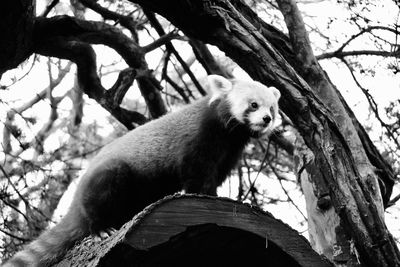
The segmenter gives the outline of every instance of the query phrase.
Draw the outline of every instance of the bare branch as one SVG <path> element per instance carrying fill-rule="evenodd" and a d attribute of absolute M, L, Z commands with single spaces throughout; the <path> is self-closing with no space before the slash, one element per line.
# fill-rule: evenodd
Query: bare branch
<path fill-rule="evenodd" d="M 295 1 L 291 0 L 281 0 L 280 7 L 283 13 L 286 13 L 285 18 L 289 32 L 292 41 L 293 49 L 297 49 L 297 63 L 292 64 L 296 70 L 306 81 L 323 102 L 325 102 L 330 109 L 334 111 L 335 117 L 340 119 L 338 125 L 342 132 L 350 136 L 346 137 L 355 140 L 349 144 L 354 151 L 362 151 L 361 146 L 365 149 L 365 154 L 373 165 L 382 170 L 382 174 L 378 174 L 381 180 L 377 182 L 383 182 L 384 186 L 382 187 L 381 194 L 384 201 L 384 205 L 386 205 L 392 191 L 393 183 L 393 172 L 387 168 L 383 168 L 385 162 L 381 155 L 371 148 L 370 144 L 372 143 L 368 135 L 363 132 L 361 124 L 357 120 L 351 110 L 343 99 L 340 93 L 330 81 L 322 70 L 312 54 L 307 35 L 302 22 L 301 16 L 298 12 Z M 370 29 L 383 29 L 390 30 L 384 27 L 373 27 Z M 337 53 L 348 53 L 343 51 L 337 51 Z M 347 130 L 353 128 L 354 126 L 355 130 Z M 294 44 L 299 41 L 299 44 Z M 343 105 L 338 105 L 340 103 Z"/>
<path fill-rule="evenodd" d="M 341 51 L 351 42 L 365 33 L 369 33 L 375 30 L 382 30 L 391 32 L 395 34 L 395 35 L 399 35 L 400 33 L 400 32 L 395 29 L 383 26 L 369 26 L 365 28 L 360 30 L 358 33 L 350 37 L 347 41 L 342 44 L 342 46 L 337 49 L 337 51 Z"/>
<path fill-rule="evenodd" d="M 307 31 L 305 27 L 303 19 L 295 1 L 296 0 L 278 0 L 277 2 L 280 10 L 283 14 L 286 25 L 288 29 L 291 42 L 295 54 L 298 62 L 302 62 L 303 66 L 307 69 L 311 68 L 315 64 L 316 60 L 310 44 L 310 42 Z"/>
<path fill-rule="evenodd" d="M 162 36 L 155 41 L 147 45 L 142 47 L 144 53 L 147 53 L 156 49 L 160 47 L 160 46 L 167 45 L 165 44 L 170 43 L 171 40 L 178 39 L 183 39 L 178 33 L 178 32 L 174 30 L 174 31 L 171 32 Z"/>
<path fill-rule="evenodd" d="M 185 93 L 185 90 L 182 88 L 177 84 L 166 74 L 162 76 L 181 96 L 186 103 L 189 103 L 190 101 L 188 97 Z"/>
<path fill-rule="evenodd" d="M 359 37 L 366 33 L 371 33 L 377 30 L 383 31 L 387 31 L 393 33 L 397 37 L 400 33 L 397 29 L 393 29 L 389 27 L 381 26 L 370 26 L 359 30 L 361 31 L 352 36 L 339 47 L 336 51 L 332 52 L 324 53 L 315 57 L 318 59 L 325 59 L 334 57 L 338 58 L 342 58 L 347 56 L 368 55 L 372 55 L 386 57 L 393 57 L 400 58 L 400 50 L 398 47 L 392 51 L 368 50 L 343 51 L 350 43 Z M 379 37 L 374 35 L 376 39 Z M 386 42 L 386 40 L 382 40 Z"/>
<path fill-rule="evenodd" d="M 296 209 L 303 218 L 305 222 L 306 221 L 308 220 L 306 216 L 304 214 L 300 208 L 292 198 L 289 193 L 284 186 L 282 181 L 285 179 L 280 175 L 271 163 L 270 162 L 268 163 L 278 180 L 281 187 L 281 188 L 285 194 L 288 200 Z"/>
<path fill-rule="evenodd" d="M 0 228 L 0 232 L 1 232 L 11 237 L 21 241 L 26 242 L 30 241 L 31 240 L 23 237 L 21 237 L 16 235 L 12 233 L 7 231 Z"/>
<path fill-rule="evenodd" d="M 132 112 L 119 107 L 113 107 L 114 103 L 109 103 L 105 105 L 105 90 L 101 85 L 100 80 L 97 74 L 95 56 L 93 49 L 84 42 L 99 44 L 103 44 L 109 46 L 119 53 L 131 68 L 135 68 L 140 75 L 137 75 L 139 87 L 153 118 L 159 117 L 167 112 L 166 108 L 164 104 L 159 91 L 161 87 L 159 83 L 148 69 L 142 49 L 131 39 L 124 35 L 120 30 L 105 23 L 75 19 L 67 16 L 59 16 L 48 19 L 41 19 L 35 24 L 37 28 L 35 38 L 36 42 L 35 51 L 44 55 L 51 55 L 72 60 L 80 66 L 81 72 L 78 71 L 78 78 L 81 84 L 94 86 L 89 91 L 85 92 L 91 94 L 88 96 L 98 100 L 103 99 L 102 106 L 107 106 L 113 110 L 112 114 L 129 129 L 133 127 L 131 119 L 136 123 L 143 124 L 146 120 L 144 116 L 136 112 Z M 79 58 L 80 54 L 89 61 L 85 62 Z M 74 46 L 77 50 L 73 53 Z M 86 86 L 85 90 L 90 89 Z"/>
<path fill-rule="evenodd" d="M 211 53 L 206 45 L 202 42 L 193 38 L 191 38 L 189 42 L 189 43 L 192 47 L 195 55 L 197 59 L 203 66 L 207 73 L 208 74 L 217 74 L 223 76 L 227 78 L 233 78 L 233 77 L 232 73 L 227 70 L 228 69 L 222 67 L 215 59 L 213 55 Z"/>
<path fill-rule="evenodd" d="M 59 0 L 53 0 L 46 8 L 40 16 L 43 17 L 47 17 L 47 16 L 50 12 L 59 2 Z"/>
<path fill-rule="evenodd" d="M 47 92 L 56 86 L 63 80 L 65 76 L 69 71 L 72 64 L 68 63 L 64 68 L 59 70 L 58 75 L 55 79 L 52 79 L 52 84 L 51 84 L 37 94 L 30 100 L 18 107 L 14 108 L 7 112 L 6 120 L 4 124 L 3 133 L 3 152 L 7 154 L 11 152 L 11 145 L 10 143 L 11 139 L 10 137 L 12 129 L 14 128 L 13 123 L 14 118 L 16 114 L 21 114 L 29 108 L 30 108 L 41 100 L 45 98 Z M 30 146 L 21 146 L 21 150 L 13 155 L 18 155 L 28 148 Z"/>
<path fill-rule="evenodd" d="M 195 76 L 182 58 L 174 47 L 171 42 L 168 42 L 164 45 L 166 45 L 167 49 L 171 50 L 171 51 L 184 69 L 189 76 L 200 93 L 202 95 L 206 95 L 206 92 L 200 84 Z M 147 17 L 152 25 L 160 36 L 160 37 L 165 35 L 165 32 L 156 17 L 154 13 L 144 10 L 144 12 Z"/>
<path fill-rule="evenodd" d="M 339 58 L 339 59 L 350 56 L 374 56 L 387 57 L 391 57 L 400 58 L 400 50 L 395 51 L 391 52 L 387 51 L 367 50 L 363 50 L 347 51 L 337 50 L 339 51 L 324 53 L 315 57 L 319 60 L 333 58 Z"/>
<path fill-rule="evenodd" d="M 26 221 L 28 221 L 29 220 L 23 212 L 17 207 L 8 201 L 3 198 L 5 197 L 0 197 L 0 199 L 5 205 L 9 207 L 15 211 L 19 214 L 23 216 Z M 2 168 L 1 165 L 0 168 Z"/>
<path fill-rule="evenodd" d="M 271 141 L 275 142 L 279 147 L 283 149 L 291 156 L 293 156 L 294 150 L 295 149 L 294 144 L 282 135 L 283 134 L 278 133 L 274 133 L 269 137 Z"/>
<path fill-rule="evenodd" d="M 83 115 L 83 105 L 84 107 L 83 90 L 79 87 L 79 83 L 76 78 L 75 80 L 74 78 L 74 85 L 72 89 L 70 91 L 70 97 L 72 101 L 73 106 L 71 111 L 70 114 L 71 120 L 70 125 L 73 127 L 80 125 Z"/>
<path fill-rule="evenodd" d="M 38 52 L 39 52 L 45 55 L 58 57 L 68 59 L 76 63 L 78 68 L 78 73 L 77 75 L 79 83 L 83 90 L 89 97 L 94 99 L 99 103 L 123 124 L 129 129 L 133 128 L 132 122 L 139 124 L 143 124 L 147 119 L 139 113 L 127 110 L 120 107 L 119 106 L 121 99 L 121 92 L 125 93 L 132 84 L 134 79 L 137 75 L 137 71 L 131 69 L 127 69 L 121 72 L 116 82 L 109 92 L 101 85 L 100 79 L 97 74 L 96 59 L 93 49 L 88 45 L 84 43 L 74 41 L 66 42 L 62 39 L 56 38 L 50 44 L 46 44 L 45 48 L 38 48 Z M 116 98 L 112 97 L 113 94 L 118 95 Z"/>
<path fill-rule="evenodd" d="M 0 165 L 0 169 L 5 178 L 6 177 L 8 182 L 11 186 L 15 192 L 24 203 L 28 203 L 26 199 L 24 198 L 11 180 L 10 176 L 8 174 L 4 168 Z M 20 214 L 28 221 L 30 221 L 29 220 L 24 213 L 23 213 L 16 207 L 10 203 L 9 203 L 3 199 L 2 199 L 4 203 L 8 205 L 8 206 L 12 208 Z"/>
<path fill-rule="evenodd" d="M 389 201 L 389 206 L 388 204 L 389 207 L 395 205 L 398 200 L 400 200 L 400 194 L 398 194 L 398 195 L 394 197 Z"/>
<path fill-rule="evenodd" d="M 120 54 L 130 67 L 139 68 L 143 65 L 144 61 L 142 57 L 142 51 L 139 45 L 127 36 L 120 30 L 112 26 L 105 23 L 93 21 L 87 21 L 63 15 L 50 18 L 38 18 L 35 25 L 35 49 L 42 49 L 53 38 L 63 38 L 67 40 L 73 40 L 95 44 L 102 44 L 110 47 Z"/>
<path fill-rule="evenodd" d="M 194 96 L 192 91 L 187 83 L 184 79 L 183 76 L 185 73 L 184 69 L 186 68 L 181 67 L 179 67 L 183 65 L 178 66 L 177 63 L 172 60 L 170 60 L 171 63 L 175 72 L 176 76 L 178 76 L 180 81 L 185 87 L 184 91 L 185 91 L 189 98 L 196 99 L 196 97 Z M 191 62 L 189 62 L 184 65 L 188 67 L 195 61 Z M 171 52 L 169 51 L 171 50 L 167 50 L 167 53 Z M 165 68 L 164 70 L 166 71 L 168 69 Z M 166 74 L 168 72 L 165 72 L 165 73 Z M 167 67 L 167 65 L 164 66 Z M 164 73 L 163 75 L 165 76 Z M 167 61 L 166 63 L 168 63 Z"/>
<path fill-rule="evenodd" d="M 103 7 L 95 1 L 93 0 L 79 0 L 82 4 L 96 12 L 102 16 L 103 16 L 103 18 L 107 20 L 107 19 L 115 21 L 120 23 L 121 25 L 129 30 L 133 37 L 135 42 L 138 42 L 138 38 L 136 30 L 137 24 L 137 23 L 132 17 L 123 15 L 116 12 L 111 11 L 108 9 Z"/>
<path fill-rule="evenodd" d="M 400 148 L 400 143 L 390 128 L 387 123 L 384 122 L 379 113 L 378 106 L 378 105 L 373 98 L 369 92 L 368 89 L 364 88 L 360 83 L 354 73 L 354 69 L 352 67 L 347 61 L 342 58 L 342 61 L 346 66 L 350 72 L 351 75 L 353 79 L 357 85 L 361 90 L 365 96 L 368 102 L 370 107 L 374 113 L 376 118 L 380 123 L 383 128 L 385 128 L 387 133 L 391 140 L 395 143 L 398 148 Z"/>

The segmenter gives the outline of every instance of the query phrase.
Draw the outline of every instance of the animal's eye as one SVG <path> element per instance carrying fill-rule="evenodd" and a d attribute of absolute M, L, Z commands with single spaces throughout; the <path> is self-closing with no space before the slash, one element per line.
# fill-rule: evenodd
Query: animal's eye
<path fill-rule="evenodd" d="M 256 102 L 251 102 L 250 106 L 254 109 L 258 109 L 258 103 Z"/>

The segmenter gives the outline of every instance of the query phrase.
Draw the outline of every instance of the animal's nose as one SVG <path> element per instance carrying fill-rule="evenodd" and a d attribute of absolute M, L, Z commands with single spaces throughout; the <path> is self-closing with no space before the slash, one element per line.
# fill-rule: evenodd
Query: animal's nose
<path fill-rule="evenodd" d="M 263 121 L 268 124 L 271 120 L 271 117 L 268 115 L 267 115 L 263 117 Z"/>

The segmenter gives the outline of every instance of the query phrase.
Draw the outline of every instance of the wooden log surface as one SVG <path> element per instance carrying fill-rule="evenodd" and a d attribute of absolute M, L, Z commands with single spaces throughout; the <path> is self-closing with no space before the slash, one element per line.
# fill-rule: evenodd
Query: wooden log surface
<path fill-rule="evenodd" d="M 288 261 L 297 263 L 293 266 L 317 267 L 332 266 L 330 262 L 316 253 L 311 247 L 307 240 L 296 231 L 270 214 L 262 210 L 243 203 L 224 198 L 196 195 L 180 195 L 176 194 L 163 199 L 150 205 L 107 239 L 95 241 L 92 237 L 85 240 L 71 251 L 58 266 L 114 266 L 118 261 L 118 266 L 129 260 L 129 266 L 160 266 L 152 260 L 153 264 L 135 263 L 135 259 L 146 259 L 143 255 L 147 253 L 153 257 L 165 258 L 164 254 L 171 258 L 171 253 L 175 253 L 178 246 L 182 252 L 188 253 L 190 240 L 209 240 L 208 246 L 212 249 L 223 251 L 227 243 L 222 244 L 220 239 L 224 239 L 235 236 L 238 243 L 229 246 L 241 246 L 248 242 L 249 249 L 264 249 L 266 257 L 274 257 L 274 262 L 285 256 Z M 195 249 L 205 250 L 198 245 Z M 284 256 L 278 256 L 279 252 Z M 254 247 L 256 243 L 258 247 Z"/>

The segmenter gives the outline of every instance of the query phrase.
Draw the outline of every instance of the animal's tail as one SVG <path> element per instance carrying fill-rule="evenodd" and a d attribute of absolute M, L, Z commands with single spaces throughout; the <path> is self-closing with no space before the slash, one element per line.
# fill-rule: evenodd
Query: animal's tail
<path fill-rule="evenodd" d="M 77 211 L 70 210 L 57 225 L 41 234 L 38 238 L 31 243 L 27 245 L 25 249 L 15 254 L 3 267 L 40 267 L 49 266 L 59 261 L 74 244 L 89 234 L 88 225 Z"/>

